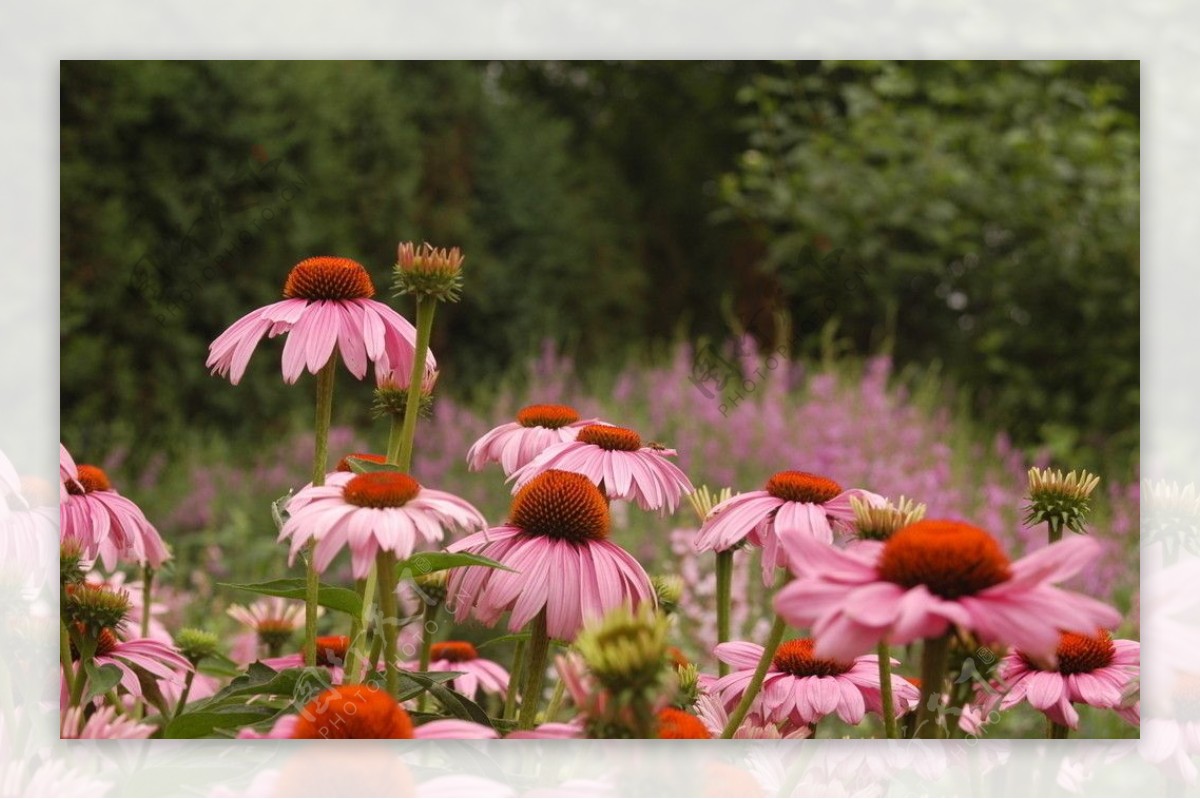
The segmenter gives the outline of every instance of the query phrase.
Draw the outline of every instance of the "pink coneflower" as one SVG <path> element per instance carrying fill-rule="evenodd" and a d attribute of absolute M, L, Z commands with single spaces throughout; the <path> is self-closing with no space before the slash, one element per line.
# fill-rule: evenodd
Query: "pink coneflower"
<path fill-rule="evenodd" d="M 778 724 L 786 731 L 814 724 L 834 712 L 847 724 L 858 724 L 867 712 L 882 713 L 881 687 L 878 656 L 872 655 L 843 660 L 814 657 L 812 639 L 797 639 L 782 643 L 775 652 L 761 689 L 749 710 L 759 724 Z M 726 642 L 715 647 L 716 657 L 732 666 L 734 671 L 710 684 L 709 692 L 723 702 L 727 711 L 736 706 L 741 699 L 763 654 L 763 647 L 749 642 Z M 898 715 L 919 698 L 917 689 L 901 677 L 895 675 L 892 679 L 894 711 Z"/>
<path fill-rule="evenodd" d="M 248 728 L 241 729 L 238 738 L 305 739 L 485 739 L 499 737 L 494 729 L 472 722 L 446 718 L 416 727 L 403 706 L 385 691 L 365 684 L 333 686 L 324 691 L 305 706 L 300 713 L 281 717 L 268 733 L 258 733 Z"/>
<path fill-rule="evenodd" d="M 1069 632 L 1061 634 L 1056 651 L 1056 665 L 1032 658 L 1019 651 L 1011 653 L 1001 660 L 997 674 L 1001 682 L 1010 687 L 999 703 L 1000 710 L 1008 709 L 1024 700 L 1043 713 L 1053 722 L 1074 729 L 1078 728 L 1079 716 L 1073 704 L 1079 702 L 1093 707 L 1118 710 L 1128 722 L 1137 725 L 1136 717 L 1123 707 L 1127 690 L 1139 673 L 1140 643 L 1130 640 L 1113 640 L 1107 631 L 1100 630 L 1092 635 Z"/>
<path fill-rule="evenodd" d="M 65 739 L 145 739 L 158 730 L 154 725 L 143 724 L 127 716 L 119 715 L 116 708 L 109 706 L 101 706 L 84 722 L 83 717 L 83 707 L 69 708 L 62 716 L 60 738 Z"/>
<path fill-rule="evenodd" d="M 779 723 L 763 723 L 754 714 L 748 714 L 733 734 L 733 739 L 768 739 L 772 740 L 787 739 L 804 739 L 812 736 L 811 728 L 802 726 L 791 728 L 786 733 L 781 731 Z M 708 730 L 712 738 L 720 738 L 729 720 L 728 712 L 724 704 L 716 697 L 704 692 L 696 701 L 696 713 Z"/>
<path fill-rule="evenodd" d="M 98 467 L 82 464 L 77 466 L 67 450 L 60 443 L 60 473 L 63 477 L 61 512 L 61 540 L 77 542 L 88 559 L 100 558 L 107 570 L 112 571 L 119 560 L 132 561 L 158 569 L 170 556 L 159 534 L 136 505 L 113 489 L 106 474 Z"/>
<path fill-rule="evenodd" d="M 441 672 L 463 672 L 448 683 L 453 689 L 470 698 L 474 697 L 477 690 L 481 689 L 486 693 L 504 695 L 507 690 L 510 676 L 507 670 L 493 661 L 480 657 L 476 649 L 471 643 L 463 641 L 446 641 L 432 643 L 428 671 Z M 419 663 L 415 661 L 404 665 L 405 670 L 418 671 Z"/>
<path fill-rule="evenodd" d="M 276 597 L 267 597 L 256 601 L 247 607 L 239 604 L 230 605 L 226 612 L 231 617 L 252 630 L 255 638 L 255 652 L 258 644 L 264 644 L 270 653 L 277 654 L 292 637 L 295 631 L 304 626 L 304 607 L 303 603 Z M 318 608 L 319 615 L 324 608 Z"/>
<path fill-rule="evenodd" d="M 655 593 L 644 570 L 631 555 L 607 539 L 610 525 L 607 502 L 593 483 L 581 474 L 552 470 L 540 474 L 522 488 L 512 502 L 508 523 L 470 536 L 448 547 L 451 552 L 467 551 L 496 560 L 514 571 L 472 567 L 451 570 L 448 594 L 455 603 L 455 619 L 461 622 L 471 615 L 485 625 L 494 625 L 505 611 L 511 611 L 508 628 L 516 632 L 546 608 L 548 633 L 551 637 L 572 641 L 586 620 L 599 618 L 613 608 L 655 601 Z"/>
<path fill-rule="evenodd" d="M 666 457 L 675 457 L 676 451 L 656 445 L 643 446 L 640 435 L 632 430 L 615 426 L 593 424 L 579 430 L 575 440 L 552 446 L 510 476 L 509 481 L 514 483 L 514 492 L 519 490 L 539 474 L 549 470 L 559 470 L 583 474 L 599 487 L 609 499 L 633 500 L 644 510 L 661 509 L 673 514 L 681 497 L 695 490 L 687 476 Z"/>
<path fill-rule="evenodd" d="M 1011 564 L 995 539 L 982 530 L 962 522 L 924 520 L 897 531 L 886 543 L 861 541 L 845 552 L 805 535 L 786 535 L 780 540 L 796 578 L 776 595 L 774 605 L 781 617 L 794 626 L 812 628 L 817 656 L 845 660 L 874 649 L 881 640 L 896 646 L 945 634 L 954 624 L 975 632 L 984 643 L 1009 643 L 1038 658 L 1053 658 L 1061 630 L 1107 628 L 1121 620 L 1116 610 L 1094 599 L 1051 585 L 1072 576 L 1094 560 L 1102 548 L 1092 539 L 1080 536 L 1057 542 Z"/>
<path fill-rule="evenodd" d="M 336 685 L 344 681 L 344 665 L 351 642 L 349 636 L 334 635 L 316 637 L 316 664 L 330 669 L 331 682 Z M 294 653 L 262 660 L 263 664 L 278 671 L 290 668 L 299 668 L 305 665 L 303 653 Z"/>
<path fill-rule="evenodd" d="M 321 256 L 302 261 L 290 271 L 283 289 L 284 300 L 252 311 L 233 324 L 211 344 L 206 364 L 215 374 L 228 375 L 232 384 L 238 384 L 260 339 L 288 333 L 282 360 L 282 374 L 286 383 L 295 383 L 305 369 L 314 374 L 327 364 L 337 347 L 348 370 L 358 379 L 365 377 L 368 359 L 378 372 L 410 373 L 415 355 L 416 330 L 412 324 L 389 306 L 371 299 L 376 292 L 370 277 L 362 265 L 348 258 Z M 436 361 L 431 352 L 426 359 L 427 369 L 436 369 Z"/>
<path fill-rule="evenodd" d="M 784 471 L 775 474 L 768 480 L 764 489 L 737 494 L 714 507 L 693 543 L 697 551 L 726 551 L 745 541 L 752 545 L 763 547 L 762 564 L 764 584 L 771 584 L 775 569 L 785 565 L 785 555 L 779 547 L 779 536 L 793 532 L 828 544 L 833 542 L 835 529 L 849 530 L 855 518 L 850 499 L 856 497 L 873 504 L 884 504 L 883 497 L 861 489 L 846 489 L 829 478 L 798 471 Z"/>
<path fill-rule="evenodd" d="M 469 468 L 476 472 L 491 462 L 498 462 L 507 476 L 522 468 L 548 448 L 560 444 L 574 441 L 581 430 L 588 426 L 598 423 L 597 419 L 581 420 L 579 412 L 569 406 L 548 404 L 534 404 L 519 410 L 515 421 L 501 425 L 487 432 L 470 447 L 467 456 Z"/>
<path fill-rule="evenodd" d="M 112 664 L 121 671 L 120 685 L 133 696 L 138 697 L 143 695 L 137 670 L 145 672 L 159 679 L 174 682 L 182 682 L 182 674 L 193 670 L 191 664 L 171 646 L 153 639 L 139 639 L 121 640 L 109 629 L 103 629 L 99 634 L 93 660 L 97 667 Z"/>
<path fill-rule="evenodd" d="M 486 527 L 486 520 L 473 506 L 452 494 L 422 487 L 413 478 L 398 472 L 383 471 L 354 475 L 343 483 L 302 489 L 288 506 L 289 517 L 280 532 L 279 540 L 291 539 L 289 564 L 309 540 L 315 540 L 314 565 L 317 571 L 324 572 L 336 554 L 346 545 L 351 549 L 353 575 L 357 579 L 365 578 L 379 551 L 391 551 L 400 560 L 408 558 L 421 543 L 432 544 L 442 541 L 445 526 L 470 531 Z"/>

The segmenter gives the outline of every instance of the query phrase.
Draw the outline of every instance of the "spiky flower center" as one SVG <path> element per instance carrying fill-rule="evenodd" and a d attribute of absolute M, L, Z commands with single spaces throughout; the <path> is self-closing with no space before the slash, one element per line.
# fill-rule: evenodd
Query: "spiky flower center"
<path fill-rule="evenodd" d="M 431 647 L 430 657 L 434 660 L 442 660 L 456 663 L 474 660 L 478 658 L 478 653 L 476 649 L 471 643 L 463 641 L 446 641 L 433 643 Z"/>
<path fill-rule="evenodd" d="M 349 258 L 326 256 L 319 256 L 302 261 L 292 268 L 285 282 L 283 293 L 284 298 L 300 298 L 308 300 L 344 300 L 369 298 L 375 295 L 375 288 L 367 271 L 361 264 Z"/>
<path fill-rule="evenodd" d="M 830 659 L 817 658 L 813 656 L 813 640 L 807 638 L 791 640 L 780 644 L 772 660 L 774 670 L 798 677 L 827 677 L 840 675 L 852 668 L 853 663 L 845 663 Z"/>
<path fill-rule="evenodd" d="M 111 484 L 105 472 L 98 467 L 81 463 L 78 467 L 78 482 L 71 480 L 64 481 L 69 494 L 79 495 L 96 491 L 111 491 Z"/>
<path fill-rule="evenodd" d="M 363 684 L 353 684 L 333 687 L 321 693 L 302 710 L 292 734 L 293 739 L 408 739 L 413 737 L 413 724 L 407 712 L 385 691 Z"/>
<path fill-rule="evenodd" d="M 642 447 L 641 439 L 638 433 L 630 429 L 604 425 L 590 425 L 583 428 L 578 435 L 577 440 L 585 443 L 594 445 L 609 451 L 637 451 Z"/>
<path fill-rule="evenodd" d="M 106 584 L 81 582 L 64 585 L 63 613 L 70 620 L 82 625 L 86 630 L 95 633 L 104 628 L 116 628 L 123 624 L 130 607 L 128 592 L 124 590 L 118 591 L 111 590 Z"/>
<path fill-rule="evenodd" d="M 947 600 L 972 595 L 1011 578 L 1010 562 L 995 539 L 983 530 L 962 522 L 939 520 L 923 520 L 897 531 L 885 544 L 878 566 L 880 577 L 909 589 L 922 584 L 931 592 Z"/>
<path fill-rule="evenodd" d="M 517 422 L 524 427 L 542 427 L 552 429 L 557 429 L 579 421 L 581 417 L 575 409 L 565 405 L 543 404 L 534 404 L 521 409 L 517 414 Z"/>
<path fill-rule="evenodd" d="M 317 661 L 318 665 L 327 666 L 341 666 L 345 661 L 350 644 L 350 638 L 346 636 L 334 635 L 336 636 L 325 636 L 316 638 Z"/>
<path fill-rule="evenodd" d="M 1063 675 L 1068 675 L 1092 672 L 1110 666 L 1115 656 L 1115 648 L 1108 630 L 1098 630 L 1096 634 L 1090 635 L 1072 632 L 1065 632 L 1061 634 L 1056 653 L 1058 665 L 1056 670 Z M 1036 669 L 1042 669 L 1042 667 L 1025 658 L 1026 665 Z"/>
<path fill-rule="evenodd" d="M 843 489 L 837 482 L 825 477 L 801 471 L 783 471 L 775 474 L 767 481 L 765 490 L 773 496 L 786 501 L 816 504 L 825 503 L 842 493 Z"/>
<path fill-rule="evenodd" d="M 658 713 L 658 738 L 663 739 L 708 739 L 712 737 L 704 723 L 697 717 L 684 711 L 674 708 L 665 708 Z"/>
<path fill-rule="evenodd" d="M 421 487 L 414 479 L 400 472 L 373 472 L 358 475 L 350 480 L 343 488 L 343 497 L 345 501 L 356 506 L 374 508 L 399 508 L 417 496 Z"/>
<path fill-rule="evenodd" d="M 336 472 L 351 472 L 353 470 L 350 464 L 350 459 L 354 459 L 382 465 L 386 463 L 386 457 L 378 454 L 364 453 L 352 453 L 339 460 L 335 468 Z"/>
<path fill-rule="evenodd" d="M 530 535 L 559 539 L 581 544 L 591 540 L 601 540 L 608 537 L 610 522 L 607 500 L 589 479 L 580 474 L 558 470 L 549 470 L 537 476 L 520 489 L 513 501 L 510 511 L 510 522 Z"/>

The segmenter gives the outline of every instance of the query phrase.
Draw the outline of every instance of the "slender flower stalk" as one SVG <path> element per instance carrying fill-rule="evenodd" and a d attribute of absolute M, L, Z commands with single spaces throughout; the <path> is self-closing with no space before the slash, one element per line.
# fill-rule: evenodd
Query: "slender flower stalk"
<path fill-rule="evenodd" d="M 151 604 L 151 587 L 154 575 L 154 569 L 147 563 L 142 566 L 143 577 L 142 592 L 143 597 L 141 621 L 140 626 L 142 638 L 149 638 L 150 634 Z"/>
<path fill-rule="evenodd" d="M 878 645 L 877 649 L 879 664 L 881 695 L 881 710 L 885 731 L 885 737 L 889 739 L 898 738 L 897 728 L 893 698 L 890 648 L 887 643 L 881 641 Z"/>
<path fill-rule="evenodd" d="M 324 485 L 328 458 L 328 438 L 331 421 L 336 360 L 331 358 L 317 373 L 314 458 L 311 484 L 318 487 Z M 318 608 L 319 576 L 315 566 L 314 551 L 317 541 L 311 540 L 307 547 L 306 559 L 305 624 L 304 656 L 306 666 L 316 666 L 316 641 Z M 424 352 L 419 362 L 423 363 Z"/>
<path fill-rule="evenodd" d="M 721 735 L 722 739 L 731 739 L 742 723 L 762 688 L 763 683 L 786 629 L 786 623 L 780 616 L 776 615 L 760 660 L 741 700 L 729 718 Z"/>
<path fill-rule="evenodd" d="M 515 643 L 512 665 L 510 672 L 510 678 L 504 704 L 504 708 L 502 717 L 507 720 L 515 720 L 515 712 L 518 689 L 522 675 L 522 670 L 524 662 L 524 653 L 526 646 L 526 639 L 520 639 Z"/>
<path fill-rule="evenodd" d="M 429 670 L 433 640 L 433 632 L 436 628 L 436 619 L 440 606 L 440 602 L 426 602 L 424 606 L 423 622 L 421 631 L 422 641 L 418 670 L 423 673 Z M 422 693 L 418 701 L 418 710 L 424 712 L 428 693 Z"/>
<path fill-rule="evenodd" d="M 716 552 L 716 592 L 717 614 L 717 641 L 718 645 L 731 640 L 731 624 L 732 598 L 731 593 L 733 566 L 733 549 Z M 731 666 L 723 661 L 719 661 L 718 675 L 724 678 L 729 672 Z"/>
<path fill-rule="evenodd" d="M 399 691 L 399 675 L 397 671 L 397 649 L 399 629 L 399 616 L 396 592 L 397 579 L 395 554 L 386 550 L 382 550 L 377 554 L 376 565 L 378 580 L 379 606 L 381 617 L 382 654 L 384 659 L 387 690 L 393 697 Z"/>
<path fill-rule="evenodd" d="M 406 474 L 410 470 L 414 444 L 416 425 L 420 407 L 422 386 L 425 367 L 424 358 L 428 351 L 433 322 L 438 302 L 430 297 L 418 297 L 416 315 L 417 338 L 416 343 L 416 354 L 410 379 L 407 403 L 403 420 L 399 453 L 396 462 Z"/>
<path fill-rule="evenodd" d="M 921 663 L 921 676 L 920 701 L 914 733 L 914 738 L 941 738 L 941 729 L 936 716 L 936 704 L 940 701 L 948 661 L 950 638 L 949 634 L 925 639 Z"/>
<path fill-rule="evenodd" d="M 542 690 L 550 639 L 547 630 L 547 612 L 544 607 L 530 623 L 530 640 L 526 662 L 527 675 L 518 720 L 518 729 L 525 730 L 532 729 L 535 723 Z"/>

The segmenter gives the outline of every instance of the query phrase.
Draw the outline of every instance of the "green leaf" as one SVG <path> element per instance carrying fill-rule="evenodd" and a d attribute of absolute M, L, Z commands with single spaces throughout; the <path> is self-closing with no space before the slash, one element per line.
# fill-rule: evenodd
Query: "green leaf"
<path fill-rule="evenodd" d="M 398 574 L 403 578 L 407 576 L 418 576 L 449 569 L 476 566 L 510 571 L 514 570 L 486 557 L 465 552 L 453 553 L 441 551 L 437 552 L 420 553 L 398 564 Z"/>
<path fill-rule="evenodd" d="M 224 587 L 228 587 L 264 595 L 304 600 L 306 587 L 304 578 L 282 578 L 261 583 L 243 584 L 220 583 Z M 318 592 L 318 604 L 324 607 L 349 614 L 356 618 L 361 616 L 361 598 L 351 589 L 321 583 Z"/>
<path fill-rule="evenodd" d="M 216 729 L 232 729 L 268 720 L 279 714 L 279 709 L 266 706 L 240 705 L 186 713 L 172 720 L 163 731 L 162 738 L 184 739 L 199 738 L 211 735 Z"/>
<path fill-rule="evenodd" d="M 105 664 L 99 667 L 91 660 L 84 661 L 85 669 L 88 679 L 88 694 L 84 697 L 85 701 L 97 696 L 105 694 L 119 683 L 122 676 L 121 670 L 113 664 Z"/>
<path fill-rule="evenodd" d="M 446 712 L 459 719 L 471 721 L 491 727 L 492 723 L 485 711 L 471 699 L 447 687 L 437 680 L 433 679 L 432 675 L 450 675 L 451 673 L 442 672 L 436 673 L 401 672 L 402 677 L 406 677 L 426 690 L 436 699 Z"/>
<path fill-rule="evenodd" d="M 398 465 L 390 463 L 378 463 L 354 457 L 348 457 L 346 461 L 352 471 L 360 474 L 378 472 L 397 472 L 402 471 Z"/>

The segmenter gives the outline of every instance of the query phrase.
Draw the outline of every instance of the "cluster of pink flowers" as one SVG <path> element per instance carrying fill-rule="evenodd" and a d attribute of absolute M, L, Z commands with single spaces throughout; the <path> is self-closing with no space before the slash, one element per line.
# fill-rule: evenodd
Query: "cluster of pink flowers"
<path fill-rule="evenodd" d="M 856 390 L 772 355 L 773 367 L 744 345 L 740 365 L 760 376 L 751 397 L 730 403 L 708 391 L 686 348 L 669 367 L 620 375 L 608 404 L 581 397 L 562 361 L 548 352 L 534 368 L 537 402 L 519 408 L 511 395 L 498 399 L 509 421 L 493 426 L 447 401 L 414 449 L 418 412 L 437 384 L 437 361 L 427 347 L 435 307 L 460 291 L 462 253 L 404 244 L 398 249 L 397 288 L 417 298 L 416 325 L 380 301 L 365 267 L 347 258 L 317 257 L 297 263 L 284 282 L 284 299 L 244 315 L 211 344 L 207 367 L 237 385 L 262 339 L 283 336 L 282 377 L 290 385 L 311 372 L 318 384 L 316 436 L 289 442 L 246 473 L 209 473 L 168 517 L 181 527 L 209 524 L 222 491 L 246 490 L 264 504 L 287 490 L 276 509 L 281 562 L 303 562 L 305 577 L 241 587 L 269 597 L 226 611 L 244 630 L 226 659 L 219 638 L 203 630 L 170 630 L 160 617 L 166 589 L 152 580 L 171 552 L 140 508 L 114 489 L 102 468 L 76 463 L 64 446 L 60 457 L 64 620 L 61 672 L 63 737 L 145 737 L 167 725 L 183 730 L 222 723 L 217 707 L 239 720 L 213 732 L 247 738 L 563 738 L 631 734 L 668 738 L 807 738 L 834 723 L 886 734 L 984 734 L 992 717 L 1025 703 L 1046 716 L 1053 732 L 1079 728 L 1078 704 L 1101 708 L 1137 725 L 1138 643 L 1110 635 L 1126 620 L 1103 600 L 1124 577 L 1111 567 L 1115 536 L 1062 535 L 1017 523 L 1023 493 L 1011 478 L 1024 464 L 1002 440 L 995 445 L 1001 464 L 969 487 L 953 478 L 946 417 L 927 418 L 888 386 L 889 364 L 874 360 Z M 393 426 L 384 456 L 352 432 L 329 428 L 333 373 L 339 364 L 361 381 L 371 366 Z M 1003 652 L 962 691 L 946 659 L 953 653 Z M 205 660 L 226 661 L 246 674 L 228 683 L 200 672 Z M 897 512 L 885 497 L 920 496 L 932 519 Z M 867 540 L 863 515 L 893 513 L 904 520 Z M 740 490 L 710 504 L 688 476 Z M 670 519 L 690 497 L 701 517 L 694 528 Z M 920 671 L 892 656 L 897 647 L 920 647 Z M 929 720 L 935 704 L 961 715 L 957 726 Z M 494 642 L 515 652 L 509 668 L 483 650 Z M 555 644 L 558 685 L 552 693 L 543 684 Z M 286 691 L 291 704 L 257 702 L 258 692 Z M 642 563 L 652 560 L 670 573 L 653 580 Z M 141 583 L 125 579 L 121 564 L 141 569 Z M 1112 514 L 1111 525 L 1136 524 L 1124 510 Z M 666 642 L 682 631 L 688 656 Z M 328 471 L 327 451 L 350 454 Z M 672 443 L 645 440 L 638 428 Z"/>

